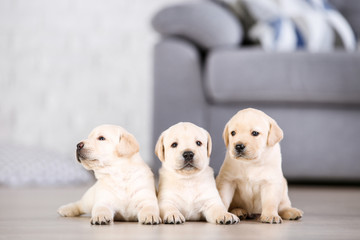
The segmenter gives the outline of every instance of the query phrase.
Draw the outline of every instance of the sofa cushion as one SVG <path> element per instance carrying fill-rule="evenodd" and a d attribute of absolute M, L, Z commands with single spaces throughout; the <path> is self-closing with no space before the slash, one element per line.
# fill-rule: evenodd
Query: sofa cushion
<path fill-rule="evenodd" d="M 242 27 L 239 21 L 226 9 L 211 1 L 198 1 L 196 2 L 181 3 L 177 5 L 173 5 L 163 9 L 155 15 L 152 21 L 152 24 L 155 30 L 164 35 L 177 35 L 192 41 L 202 48 L 207 49 L 222 46 L 230 46 L 237 45 L 241 42 L 243 35 Z"/>
<path fill-rule="evenodd" d="M 248 49 L 228 50 L 224 49 L 214 51 L 210 53 L 205 66 L 205 83 L 206 93 L 209 99 L 215 103 L 248 102 L 261 102 L 318 103 L 360 104 L 360 54 L 340 51 L 329 53 L 320 53 L 312 54 L 304 52 L 280 53 L 266 53 L 257 49 Z"/>

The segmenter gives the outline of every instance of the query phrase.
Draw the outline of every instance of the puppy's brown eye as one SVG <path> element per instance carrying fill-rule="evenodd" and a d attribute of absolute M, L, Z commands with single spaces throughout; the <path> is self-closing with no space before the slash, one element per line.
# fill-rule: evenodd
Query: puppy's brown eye
<path fill-rule="evenodd" d="M 99 136 L 98 139 L 98 140 L 102 141 L 106 140 L 103 136 Z"/>
<path fill-rule="evenodd" d="M 172 149 L 173 148 L 176 148 L 178 144 L 175 142 L 171 144 Z"/>
<path fill-rule="evenodd" d="M 236 134 L 235 130 L 234 132 L 233 130 L 231 133 L 232 136 L 235 136 Z"/>
<path fill-rule="evenodd" d="M 200 141 L 196 141 L 196 145 L 199 146 L 203 145 L 202 144 L 202 142 Z"/>
<path fill-rule="evenodd" d="M 251 135 L 254 136 L 258 136 L 259 134 L 260 133 L 256 131 L 252 131 Z"/>

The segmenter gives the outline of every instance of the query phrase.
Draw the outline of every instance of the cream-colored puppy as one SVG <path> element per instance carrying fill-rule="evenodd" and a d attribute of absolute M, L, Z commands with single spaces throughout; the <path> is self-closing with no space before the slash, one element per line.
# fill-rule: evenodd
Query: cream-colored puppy
<path fill-rule="evenodd" d="M 209 159 L 212 147 L 211 137 L 207 131 L 191 123 L 183 123 L 181 122 L 164 131 L 159 138 L 155 148 L 155 153 L 162 162 L 162 167 L 159 172 L 160 173 L 158 199 L 160 210 L 160 215 L 165 223 L 174 224 L 178 224 L 183 223 L 187 220 L 205 220 L 212 223 L 227 224 L 233 224 L 238 222 L 239 220 L 234 214 L 228 213 L 219 196 L 216 186 L 212 168 L 209 167 Z"/>
<path fill-rule="evenodd" d="M 223 134 L 224 141 L 227 148 L 226 156 L 216 181 L 219 192 L 225 206 L 233 213 L 241 219 L 255 215 L 260 214 L 260 221 L 267 223 L 281 223 L 282 219 L 291 220 L 296 220 L 302 217 L 303 211 L 292 207 L 288 195 L 287 182 L 283 175 L 281 165 L 281 155 L 279 142 L 283 137 L 283 132 L 275 121 L 263 112 L 258 110 L 249 108 L 238 112 L 226 125 Z"/>
<path fill-rule="evenodd" d="M 84 195 L 79 201 L 65 205 L 59 208 L 58 212 L 61 216 L 72 217 L 87 213 L 91 213 L 91 224 L 101 225 L 110 223 L 114 220 L 125 221 L 138 221 L 143 224 L 159 224 L 161 221 L 159 215 L 159 209 L 156 196 L 154 179 L 153 174 L 150 169 L 142 159 L 139 152 L 139 146 L 134 136 L 121 127 L 112 125 L 102 125 L 95 128 L 90 134 L 88 138 L 77 145 L 76 155 L 78 160 L 86 169 L 94 171 L 97 181 Z"/>

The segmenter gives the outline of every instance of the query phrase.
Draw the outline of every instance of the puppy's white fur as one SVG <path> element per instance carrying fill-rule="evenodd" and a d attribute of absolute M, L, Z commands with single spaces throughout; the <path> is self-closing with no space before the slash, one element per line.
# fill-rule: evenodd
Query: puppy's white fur
<path fill-rule="evenodd" d="M 160 171 L 159 187 L 158 198 L 160 210 L 160 215 L 165 223 L 177 224 L 185 222 L 185 220 L 206 220 L 211 223 L 230 224 L 236 223 L 239 221 L 236 216 L 228 212 L 223 204 L 217 191 L 212 168 L 209 167 L 209 159 L 212 147 L 210 134 L 207 131 L 191 123 L 178 123 L 163 132 L 159 138 L 155 148 L 155 152 L 159 159 L 163 162 Z M 193 159 L 189 162 L 185 161 L 184 152 L 193 152 Z"/>
<path fill-rule="evenodd" d="M 154 178 L 150 169 L 142 159 L 139 152 L 139 146 L 134 136 L 121 127 L 112 125 L 101 125 L 93 130 L 87 139 L 78 144 L 77 155 L 77 159 L 86 169 L 94 171 L 97 181 L 84 195 L 79 201 L 62 206 L 58 209 L 58 213 L 62 216 L 78 216 L 82 214 L 91 213 L 91 224 L 110 224 L 114 219 L 124 221 L 138 221 L 144 224 L 159 224 L 161 221 L 159 215 L 159 210 L 155 190 Z"/>
<path fill-rule="evenodd" d="M 303 213 L 300 209 L 292 208 L 288 195 L 287 182 L 283 175 L 281 165 L 281 155 L 279 143 L 283 137 L 283 132 L 275 121 L 263 112 L 255 109 L 244 109 L 233 116 L 226 125 L 223 134 L 224 141 L 227 148 L 225 159 L 218 176 L 216 180 L 218 190 L 225 206 L 233 213 L 242 219 L 255 214 L 261 214 L 259 221 L 269 223 L 281 223 L 282 219 L 293 220 L 301 218 Z M 236 145 L 245 147 L 242 151 L 236 150 Z M 252 136 L 254 131 L 260 133 L 256 136 Z"/>

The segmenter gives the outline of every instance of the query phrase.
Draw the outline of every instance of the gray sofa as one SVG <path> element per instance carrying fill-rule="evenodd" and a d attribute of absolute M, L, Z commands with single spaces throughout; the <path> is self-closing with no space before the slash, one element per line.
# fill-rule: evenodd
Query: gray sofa
<path fill-rule="evenodd" d="M 284 138 L 281 143 L 283 159 L 283 172 L 290 182 L 347 182 L 360 183 L 360 52 L 349 53 L 341 50 L 325 53 L 292 52 L 282 53 L 272 53 L 264 52 L 260 49 L 241 46 L 243 35 L 243 29 L 237 18 L 227 9 L 217 3 L 209 1 L 193 1 L 165 8 L 154 16 L 152 24 L 161 37 L 154 50 L 154 95 L 153 146 L 162 131 L 180 121 L 190 121 L 208 130 L 212 136 L 213 148 L 210 164 L 218 173 L 225 156 L 225 148 L 222 138 L 222 131 L 227 121 L 239 110 L 249 107 L 261 109 L 276 120 L 284 132 Z M 338 1 L 331 2 L 347 17 L 358 37 L 360 33 L 360 1 Z M 154 156 L 156 160 L 153 168 L 156 172 L 161 162 Z"/>

